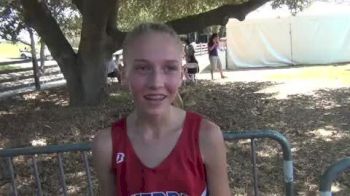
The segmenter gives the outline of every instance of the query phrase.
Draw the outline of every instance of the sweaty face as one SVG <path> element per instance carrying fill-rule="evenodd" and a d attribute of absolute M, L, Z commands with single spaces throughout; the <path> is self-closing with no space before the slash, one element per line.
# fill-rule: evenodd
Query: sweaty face
<path fill-rule="evenodd" d="M 151 33 L 137 37 L 128 45 L 128 52 L 125 58 L 127 82 L 134 98 L 136 110 L 140 112 L 155 115 L 161 115 L 168 111 L 172 102 L 174 99 L 182 81 L 182 71 L 181 67 L 182 57 L 182 52 L 181 47 L 174 38 L 167 34 L 163 33 Z"/>

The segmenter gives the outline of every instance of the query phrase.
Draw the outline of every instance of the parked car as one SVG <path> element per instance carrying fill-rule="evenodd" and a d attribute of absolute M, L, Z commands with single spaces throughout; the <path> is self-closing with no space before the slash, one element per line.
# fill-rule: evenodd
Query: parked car
<path fill-rule="evenodd" d="M 31 52 L 25 49 L 24 50 L 20 50 L 20 58 L 25 59 L 31 59 L 32 57 L 32 56 Z M 46 60 L 52 59 L 52 57 L 49 51 L 47 50 L 46 49 L 44 53 L 45 59 Z M 37 59 L 40 59 L 40 54 L 38 51 L 36 54 Z"/>
<path fill-rule="evenodd" d="M 20 49 L 20 58 L 25 59 L 31 59 L 32 57 L 32 56 L 31 52 L 27 51 L 21 51 Z"/>

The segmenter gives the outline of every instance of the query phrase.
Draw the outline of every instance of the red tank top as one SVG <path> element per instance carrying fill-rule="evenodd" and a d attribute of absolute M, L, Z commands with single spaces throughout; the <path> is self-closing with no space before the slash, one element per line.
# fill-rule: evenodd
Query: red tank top
<path fill-rule="evenodd" d="M 202 117 L 195 113 L 187 112 L 182 131 L 174 148 L 170 153 L 159 165 L 154 168 L 148 168 L 140 161 L 135 152 L 127 135 L 126 118 L 120 120 L 112 125 L 112 142 L 113 146 L 112 165 L 112 171 L 115 177 L 117 196 L 203 196 L 207 195 L 206 185 L 207 186 L 205 167 L 201 155 L 199 145 L 199 128 Z"/>

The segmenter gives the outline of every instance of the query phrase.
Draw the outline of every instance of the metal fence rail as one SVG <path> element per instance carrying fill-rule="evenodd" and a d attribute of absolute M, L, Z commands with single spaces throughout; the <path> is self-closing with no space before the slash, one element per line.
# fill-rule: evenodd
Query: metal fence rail
<path fill-rule="evenodd" d="M 251 159 L 253 166 L 252 170 L 253 174 L 254 190 L 255 196 L 259 195 L 258 185 L 257 172 L 256 163 L 255 140 L 263 138 L 269 138 L 274 140 L 278 142 L 282 148 L 283 154 L 283 168 L 285 188 L 285 196 L 294 196 L 293 173 L 293 165 L 291 149 L 288 140 L 280 133 L 276 131 L 270 130 L 265 130 L 263 131 L 254 131 L 232 132 L 225 132 L 224 135 L 225 140 L 231 140 L 250 139 L 251 143 Z"/>
<path fill-rule="evenodd" d="M 0 157 L 6 159 L 10 175 L 12 187 L 12 195 L 17 196 L 18 194 L 15 176 L 14 164 L 13 163 L 12 158 L 18 156 L 31 156 L 33 165 L 33 175 L 35 180 L 36 186 L 36 195 L 41 196 L 43 195 L 41 186 L 41 182 L 38 170 L 37 161 L 37 156 L 43 154 L 57 154 L 59 174 L 60 178 L 59 179 L 63 191 L 63 195 L 67 196 L 67 189 L 65 179 L 63 160 L 62 153 L 69 152 L 81 152 L 87 178 L 89 195 L 93 195 L 93 191 L 90 171 L 86 153 L 91 150 L 91 143 L 83 143 L 79 144 L 72 144 L 50 145 L 42 147 L 35 147 L 17 148 L 0 150 Z"/>
<path fill-rule="evenodd" d="M 320 195 L 323 196 L 330 196 L 332 195 L 331 188 L 332 183 L 339 175 L 341 173 L 348 169 L 350 169 L 350 157 L 347 157 L 335 163 L 328 167 L 321 177 L 320 184 Z"/>
<path fill-rule="evenodd" d="M 80 144 L 73 144 L 51 145 L 40 147 L 17 148 L 0 150 L 0 158 L 6 158 L 8 167 L 10 174 L 12 186 L 12 195 L 18 196 L 16 181 L 14 164 L 12 162 L 12 158 L 18 156 L 31 156 L 33 165 L 33 174 L 36 185 L 36 195 L 43 195 L 41 185 L 40 176 L 38 171 L 37 158 L 38 155 L 49 154 L 57 154 L 60 185 L 63 191 L 63 195 L 67 195 L 67 187 L 65 179 L 63 160 L 62 154 L 68 152 L 81 152 L 88 184 L 88 195 L 93 195 L 93 191 L 87 154 L 91 149 L 91 143 L 82 143 Z M 225 140 L 230 141 L 234 140 L 247 139 L 251 140 L 251 156 L 253 165 L 254 187 L 255 195 L 259 195 L 258 188 L 257 169 L 256 164 L 255 139 L 268 138 L 275 140 L 281 145 L 283 152 L 283 158 L 284 160 L 283 167 L 285 186 L 285 195 L 290 196 L 294 195 L 293 191 L 293 164 L 290 146 L 287 140 L 283 135 L 276 131 L 266 130 L 268 131 L 254 131 L 232 132 L 225 132 L 224 135 Z"/>

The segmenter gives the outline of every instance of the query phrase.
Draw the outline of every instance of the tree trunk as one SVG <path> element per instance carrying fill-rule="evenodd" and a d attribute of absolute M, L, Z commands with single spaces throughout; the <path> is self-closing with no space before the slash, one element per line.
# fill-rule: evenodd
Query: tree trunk
<path fill-rule="evenodd" d="M 40 42 L 40 73 L 43 74 L 45 70 L 44 65 L 45 67 L 45 62 L 46 58 L 45 53 L 45 43 L 41 37 Z"/>
<path fill-rule="evenodd" d="M 34 37 L 33 32 L 31 28 L 28 28 L 29 36 L 30 34 L 31 46 L 31 51 L 33 67 L 33 72 L 35 84 L 36 90 L 40 90 L 41 86 L 40 85 L 40 81 L 38 73 L 38 62 L 36 56 L 36 50 Z"/>
<path fill-rule="evenodd" d="M 67 85 L 70 97 L 70 105 L 74 106 L 91 105 L 95 105 L 101 102 L 101 101 L 106 95 L 105 89 L 106 79 L 106 66 L 107 62 L 102 59 L 97 62 L 95 56 L 83 59 L 78 53 L 78 59 L 75 65 L 71 65 L 80 68 L 75 71 L 80 73 L 69 73 L 64 76 L 67 81 Z M 101 51 L 96 51 L 96 53 L 103 53 Z M 100 54 L 96 54 L 97 57 Z"/>

